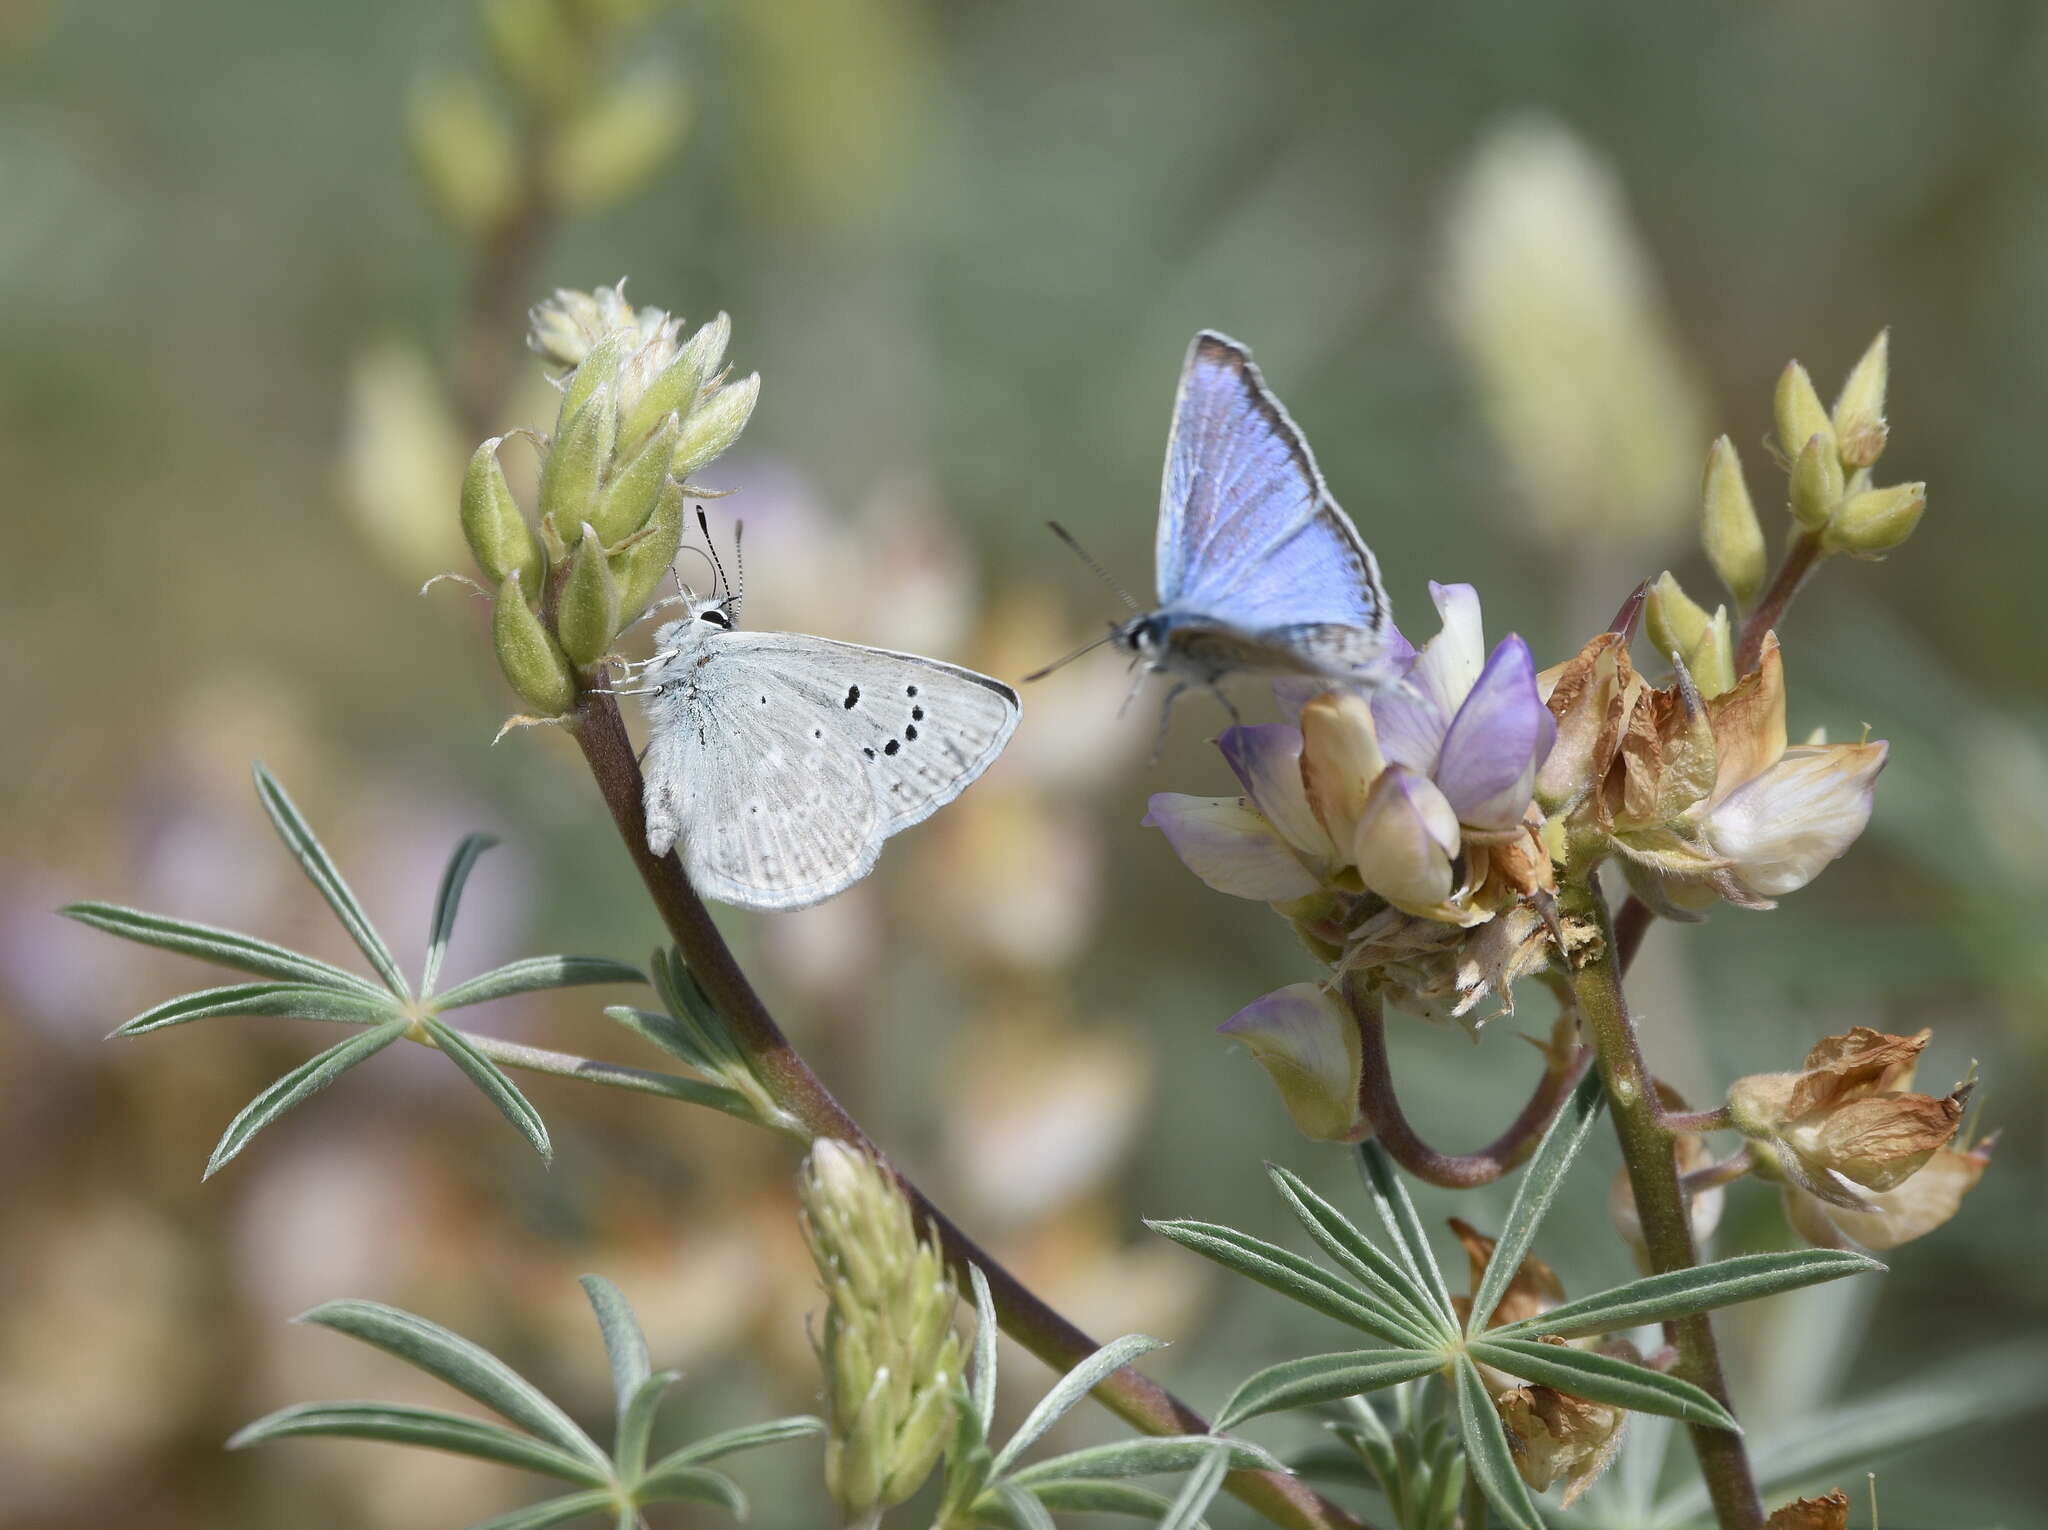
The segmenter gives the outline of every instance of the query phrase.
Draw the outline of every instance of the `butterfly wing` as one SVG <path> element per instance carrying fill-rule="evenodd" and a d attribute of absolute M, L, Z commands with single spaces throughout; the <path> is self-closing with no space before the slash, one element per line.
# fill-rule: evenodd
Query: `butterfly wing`
<path fill-rule="evenodd" d="M 1288 630 L 1299 628 L 1345 660 L 1375 655 L 1388 622 L 1387 604 L 1376 563 L 1347 516 L 1328 494 L 1304 436 L 1263 382 L 1245 347 L 1207 330 L 1194 339 L 1182 374 L 1164 472 L 1157 549 L 1159 592 L 1166 612 L 1265 636 L 1276 647 L 1298 646 Z M 1356 638 L 1319 631 L 1330 628 L 1353 628 Z"/>
<path fill-rule="evenodd" d="M 644 764 L 649 846 L 660 854 L 677 841 L 694 886 L 722 902 L 762 909 L 797 909 L 832 896 L 869 873 L 887 836 L 930 815 L 975 780 L 1006 744 L 1018 716 L 1015 694 L 995 680 L 937 661 L 794 633 L 720 632 L 652 677 L 661 688 L 648 704 L 652 733 Z"/>

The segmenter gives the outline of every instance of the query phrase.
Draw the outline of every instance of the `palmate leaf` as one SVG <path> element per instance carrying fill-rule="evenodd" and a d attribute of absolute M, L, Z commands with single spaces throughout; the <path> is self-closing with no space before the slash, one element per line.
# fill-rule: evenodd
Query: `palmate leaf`
<path fill-rule="evenodd" d="M 368 991 L 297 983 L 275 982 L 231 985 L 193 992 L 151 1007 L 111 1032 L 108 1039 L 127 1038 L 200 1019 L 228 1016 L 258 1016 L 291 1018 L 359 1025 L 373 1024 L 398 1017 L 395 996 Z"/>
<path fill-rule="evenodd" d="M 1468 1335 L 1482 1333 L 1530 1249 L 1539 1227 L 1604 1102 L 1604 1090 L 1597 1071 L 1590 1069 L 1558 1110 L 1524 1170 L 1498 1240 L 1474 1297 L 1466 1328 Z"/>
<path fill-rule="evenodd" d="M 1412 1328 L 1362 1289 L 1334 1275 L 1308 1259 L 1260 1239 L 1223 1226 L 1191 1221 L 1147 1221 L 1145 1225 L 1183 1246 L 1323 1314 L 1399 1348 L 1425 1347 L 1425 1343 Z"/>
<path fill-rule="evenodd" d="M 1640 1412 L 1654 1413 L 1737 1432 L 1739 1427 L 1720 1402 L 1692 1383 L 1610 1355 L 1566 1346 L 1518 1339 L 1494 1340 L 1490 1335 L 1470 1342 L 1467 1350 L 1475 1360 L 1521 1378 L 1577 1396 Z"/>
<path fill-rule="evenodd" d="M 1466 1465 L 1494 1510 L 1514 1530 L 1544 1530 L 1541 1512 L 1515 1465 L 1514 1454 L 1505 1429 L 1480 1374 L 1469 1359 L 1461 1358 L 1454 1367 L 1454 1384 Z"/>
<path fill-rule="evenodd" d="M 1407 1350 L 1372 1350 L 1305 1357 L 1266 1367 L 1244 1381 L 1219 1412 L 1215 1427 L 1232 1428 L 1252 1417 L 1291 1408 L 1341 1400 L 1425 1376 L 1443 1369 L 1449 1357 L 1444 1353 Z"/>
<path fill-rule="evenodd" d="M 438 1046 L 527 1139 L 544 1161 L 552 1161 L 551 1140 L 541 1116 L 502 1068 L 480 1050 L 461 1032 L 432 1017 L 423 1020 L 422 1027 Z"/>
<path fill-rule="evenodd" d="M 336 1402 L 290 1406 L 250 1423 L 229 1439 L 226 1448 L 237 1449 L 281 1438 L 323 1436 L 409 1444 L 501 1463 L 593 1487 L 609 1483 L 609 1474 L 583 1459 L 522 1433 L 485 1420 L 429 1408 L 377 1402 Z"/>
<path fill-rule="evenodd" d="M 1490 1340 L 1543 1335 L 1572 1338 L 1618 1332 L 1634 1326 L 1664 1321 L 1855 1274 L 1883 1272 L 1886 1266 L 1861 1254 L 1843 1250 L 1807 1249 L 1741 1255 L 1678 1271 L 1645 1277 L 1559 1306 L 1535 1316 L 1493 1328 L 1484 1335 Z"/>
<path fill-rule="evenodd" d="M 1425 1232 L 1392 1159 L 1376 1141 L 1368 1140 L 1358 1146 L 1357 1157 L 1366 1188 L 1411 1280 L 1428 1295 L 1430 1302 L 1447 1324 L 1455 1324 L 1456 1317 L 1449 1290 Z"/>
<path fill-rule="evenodd" d="M 826 1425 L 823 1420 L 815 1416 L 797 1415 L 730 1429 L 711 1434 L 669 1453 L 650 1469 L 650 1475 L 706 1463 L 728 1455 L 788 1440 L 824 1434 Z"/>
<path fill-rule="evenodd" d="M 646 983 L 645 975 L 629 964 L 596 956 L 546 955 L 520 959 L 464 982 L 440 995 L 433 1003 L 438 1012 L 539 990 L 608 983 Z"/>
<path fill-rule="evenodd" d="M 258 762 L 253 768 L 258 794 L 276 830 L 382 980 L 402 999 L 411 999 L 411 990 L 390 951 L 304 817 L 265 766 Z"/>
<path fill-rule="evenodd" d="M 176 919 L 103 902 L 87 901 L 64 905 L 60 914 L 114 936 L 282 982 L 335 988 L 377 997 L 385 997 L 387 991 L 357 975 L 323 961 L 255 937 L 196 922 Z"/>
<path fill-rule="evenodd" d="M 1358 1228 L 1287 1169 L 1268 1164 L 1268 1172 L 1289 1205 L 1317 1243 L 1396 1315 L 1407 1320 L 1423 1344 L 1437 1337 L 1449 1338 L 1457 1332 L 1437 1315 L 1428 1295 L 1400 1266 L 1375 1247 Z"/>
<path fill-rule="evenodd" d="M 1105 1344 L 1065 1373 L 1039 1401 L 994 1459 L 990 1475 L 1001 1477 L 1017 1458 L 1100 1383 L 1137 1357 L 1165 1346 L 1162 1341 L 1140 1334 L 1130 1334 Z"/>
<path fill-rule="evenodd" d="M 203 1177 L 210 1178 L 242 1151 L 260 1130 L 311 1096 L 330 1085 L 345 1072 L 401 1038 L 410 1024 L 401 1016 L 354 1035 L 291 1070 L 256 1097 L 232 1121 L 212 1153 Z"/>

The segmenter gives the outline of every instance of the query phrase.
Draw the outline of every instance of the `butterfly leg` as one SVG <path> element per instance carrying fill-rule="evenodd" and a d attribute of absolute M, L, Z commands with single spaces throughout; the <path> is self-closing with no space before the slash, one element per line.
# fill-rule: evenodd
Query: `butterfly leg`
<path fill-rule="evenodd" d="M 1161 706 L 1159 723 L 1152 749 L 1149 764 L 1157 765 L 1169 732 L 1171 716 L 1174 703 L 1189 688 L 1186 683 L 1176 681 L 1164 698 Z"/>

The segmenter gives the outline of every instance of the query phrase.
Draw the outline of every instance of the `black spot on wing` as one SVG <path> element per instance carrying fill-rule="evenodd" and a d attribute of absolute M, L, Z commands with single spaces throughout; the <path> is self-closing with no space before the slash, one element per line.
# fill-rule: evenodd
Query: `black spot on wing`
<path fill-rule="evenodd" d="M 851 685 L 848 690 L 843 704 L 846 709 L 851 709 L 856 706 L 860 698 L 860 688 L 856 685 Z"/>
<path fill-rule="evenodd" d="M 892 738 L 886 744 L 883 751 L 886 755 L 893 756 L 899 752 L 901 746 L 900 741 Z"/>

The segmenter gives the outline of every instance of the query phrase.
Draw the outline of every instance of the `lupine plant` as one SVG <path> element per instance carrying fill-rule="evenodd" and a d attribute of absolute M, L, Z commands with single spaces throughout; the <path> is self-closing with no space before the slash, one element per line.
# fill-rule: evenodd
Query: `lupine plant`
<path fill-rule="evenodd" d="M 630 1067 L 493 1039 L 450 1024 L 449 1011 L 538 987 L 649 982 L 611 958 L 536 956 L 444 989 L 439 974 L 462 890 L 489 841 L 462 839 L 442 880 L 424 972 L 411 984 L 314 832 L 270 773 L 256 767 L 260 801 L 375 973 L 372 979 L 252 936 L 94 902 L 67 911 L 93 927 L 254 976 L 154 1006 L 115 1033 L 130 1038 L 211 1016 L 253 1014 L 347 1024 L 353 1033 L 265 1090 L 229 1127 L 206 1172 L 365 1058 L 402 1039 L 442 1050 L 543 1155 L 547 1129 L 510 1074 L 521 1069 L 708 1107 L 801 1144 L 800 1219 L 822 1288 L 821 1419 L 742 1425 L 653 1457 L 649 1437 L 670 1373 L 653 1373 L 634 1317 L 603 1279 L 587 1280 L 617 1383 L 610 1451 L 499 1360 L 426 1319 L 368 1302 L 332 1301 L 306 1317 L 428 1370 L 508 1421 L 366 1402 L 301 1404 L 251 1424 L 234 1444 L 316 1433 L 418 1444 L 524 1467 L 568 1482 L 572 1491 L 488 1522 L 492 1530 L 602 1519 L 629 1530 L 679 1498 L 744 1512 L 741 1489 L 706 1463 L 738 1450 L 822 1433 L 821 1481 L 848 1527 L 922 1518 L 942 1530 L 1040 1530 L 1068 1512 L 1111 1512 L 1174 1530 L 1206 1523 L 1219 1490 L 1292 1530 L 1683 1523 L 1707 1510 L 1722 1530 L 1846 1526 L 1840 1494 L 1765 1508 L 1764 1497 L 1970 1410 L 1933 1408 L 1911 1425 L 1874 1413 L 1777 1454 L 1745 1436 L 1716 1351 L 1713 1310 L 1883 1268 L 1863 1251 L 1904 1245 L 1952 1217 L 1989 1162 L 1990 1141 L 1966 1135 L 1967 1084 L 1937 1096 L 1910 1087 L 1927 1039 L 1855 1027 L 1731 1084 L 1724 1103 L 1694 1109 L 1659 1078 L 1639 1039 L 1623 980 L 1650 923 L 1772 907 L 1849 851 L 1872 814 L 1883 741 L 1792 741 L 1781 625 L 1807 578 L 1839 558 L 1877 558 L 1903 545 L 1925 507 L 1921 484 L 1878 485 L 1889 352 L 1880 335 L 1828 409 L 1796 363 L 1778 383 L 1776 444 L 1792 526 L 1775 574 L 1739 459 L 1725 437 L 1709 451 L 1700 526 L 1728 600 L 1709 611 L 1666 573 L 1628 593 L 1611 625 L 1547 670 L 1516 634 L 1485 644 L 1479 594 L 1467 584 L 1431 586 L 1442 628 L 1418 648 L 1396 635 L 1394 680 L 1373 693 L 1283 685 L 1279 721 L 1233 726 L 1218 740 L 1236 795 L 1155 794 L 1146 818 L 1217 892 L 1269 905 L 1302 939 L 1305 973 L 1223 1024 L 1266 1069 L 1300 1130 L 1354 1160 L 1375 1233 L 1284 1169 L 1272 1181 L 1327 1264 L 1227 1227 L 1187 1219 L 1150 1223 L 1160 1236 L 1371 1341 L 1371 1347 L 1276 1358 L 1225 1398 L 1213 1424 L 1135 1367 L 1159 1342 L 1136 1334 L 1099 1346 L 982 1249 L 893 1165 L 780 1030 L 674 857 L 648 851 L 639 768 L 613 686 L 637 621 L 659 602 L 699 479 L 748 424 L 760 379 L 731 380 L 725 315 L 695 329 L 612 288 L 558 294 L 533 312 L 529 341 L 562 392 L 530 505 L 515 494 L 490 436 L 452 499 L 493 607 L 490 639 L 522 714 L 570 735 L 673 944 L 651 962 L 652 1001 L 603 1012 L 687 1071 Z M 1390 1010 L 1482 1031 L 1534 993 L 1556 1007 L 1529 1102 L 1487 1148 L 1454 1155 L 1426 1143 L 1404 1113 L 1388 1055 Z M 1604 1113 L 1626 1164 L 1613 1209 L 1641 1278 L 1575 1299 L 1544 1255 L 1545 1217 Z M 1700 1472 L 1695 1489 L 1625 1512 L 1595 1486 L 1633 1432 L 1655 1445 L 1668 1418 L 1687 1426 Z M 1456 1295 L 1404 1181 L 1465 1191 L 1520 1173 L 1498 1232 L 1452 1222 L 1472 1267 L 1470 1295 Z M 1747 1176 L 1778 1185 L 1799 1247 L 1702 1256 L 1725 1186 Z M 997 1330 L 1060 1373 L 1019 1424 L 997 1428 Z M 1225 1430 L 1302 1408 L 1320 1410 L 1336 1442 L 1286 1464 Z M 1092 1395 L 1140 1436 L 1026 1460 L 1062 1416 Z M 1180 1476 L 1162 1492 L 1131 1479 Z"/>

